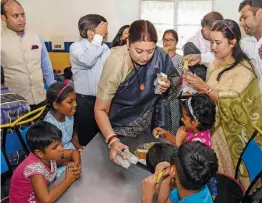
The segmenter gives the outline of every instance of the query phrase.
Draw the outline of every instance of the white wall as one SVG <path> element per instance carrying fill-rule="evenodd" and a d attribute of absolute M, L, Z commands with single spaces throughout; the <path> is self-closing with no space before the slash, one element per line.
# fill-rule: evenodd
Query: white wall
<path fill-rule="evenodd" d="M 125 24 L 129 24 L 135 20 L 140 19 L 141 5 L 141 0 L 18 0 L 23 6 L 25 10 L 27 19 L 27 25 L 38 31 L 46 41 L 50 40 L 51 36 L 64 36 L 65 41 L 74 41 L 79 39 L 79 34 L 77 24 L 80 17 L 87 14 L 93 13 L 102 15 L 109 21 L 109 36 L 108 41 L 112 40 L 120 27 Z M 213 9 L 223 14 L 224 18 L 229 18 L 238 22 L 239 15 L 238 10 L 239 3 L 243 0 L 214 0 L 214 5 Z"/>
<path fill-rule="evenodd" d="M 109 23 L 109 36 L 108 40 L 111 41 L 114 37 L 120 27 L 125 24 L 129 24 L 135 20 L 140 19 L 140 0 L 19 0 L 25 10 L 27 19 L 27 25 L 31 27 L 40 33 L 43 37 L 45 41 L 50 40 L 51 36 L 64 36 L 65 41 L 74 41 L 79 39 L 78 20 L 83 16 L 87 14 L 99 14 L 105 17 Z"/>
<path fill-rule="evenodd" d="M 240 2 L 242 2 L 242 0 L 214 0 L 214 10 L 220 12 L 222 14 L 224 18 L 229 19 L 236 20 L 234 21 L 239 22 L 239 14 L 238 10 Z"/>

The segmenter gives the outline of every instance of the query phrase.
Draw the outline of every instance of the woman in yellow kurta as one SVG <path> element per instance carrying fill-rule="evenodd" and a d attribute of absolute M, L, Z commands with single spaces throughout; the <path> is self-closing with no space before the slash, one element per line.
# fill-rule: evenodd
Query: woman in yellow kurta
<path fill-rule="evenodd" d="M 211 47 L 216 59 L 209 64 L 207 75 L 206 83 L 201 79 L 195 75 L 186 78 L 186 79 L 190 86 L 201 92 L 207 93 L 217 104 L 217 110 L 216 123 L 212 139 L 212 146 L 217 154 L 219 161 L 219 171 L 234 177 L 235 168 L 240 155 L 249 139 L 252 135 L 254 131 L 253 125 L 262 126 L 262 102 L 259 90 L 258 79 L 253 67 L 248 58 L 241 49 L 239 43 L 241 36 L 240 28 L 236 22 L 232 20 L 224 20 L 222 21 L 217 21 L 213 26 L 211 34 Z M 262 143 L 261 136 L 257 142 Z M 246 176 L 246 173 L 242 170 L 242 175 Z"/>

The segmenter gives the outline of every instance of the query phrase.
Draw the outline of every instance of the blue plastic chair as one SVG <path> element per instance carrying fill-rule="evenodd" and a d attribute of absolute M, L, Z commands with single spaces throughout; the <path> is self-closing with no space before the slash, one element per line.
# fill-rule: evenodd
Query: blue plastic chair
<path fill-rule="evenodd" d="M 2 151 L 2 148 L 1 150 L 1 174 L 5 173 L 5 172 L 9 171 L 9 168 L 7 164 L 6 159 Z"/>
<path fill-rule="evenodd" d="M 243 202 L 247 201 L 248 196 L 253 187 L 256 183 L 262 176 L 262 151 L 261 146 L 253 139 L 257 136 L 262 136 L 258 131 L 260 130 L 256 127 L 255 126 L 256 129 L 252 136 L 246 145 L 241 155 L 237 164 L 235 176 L 236 181 L 237 180 L 241 162 L 245 162 L 244 163 L 248 171 L 251 183 L 246 191 L 242 201 Z"/>

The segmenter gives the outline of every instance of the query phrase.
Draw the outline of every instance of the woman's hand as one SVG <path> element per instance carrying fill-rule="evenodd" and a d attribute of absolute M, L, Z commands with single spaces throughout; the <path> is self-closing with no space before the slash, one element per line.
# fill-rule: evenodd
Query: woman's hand
<path fill-rule="evenodd" d="M 200 92 L 202 92 L 206 91 L 207 88 L 208 90 L 208 87 L 206 83 L 199 77 L 197 75 L 190 72 L 188 72 L 188 73 L 184 78 L 190 87 L 191 87 Z"/>
<path fill-rule="evenodd" d="M 119 165 L 121 164 L 116 160 L 116 155 L 118 154 L 124 158 L 123 150 L 128 149 L 128 146 L 125 145 L 119 141 L 115 141 L 110 147 L 110 159 L 115 163 Z"/>
<path fill-rule="evenodd" d="M 165 78 L 162 78 L 161 81 L 166 82 L 164 84 L 160 84 L 159 88 L 160 90 L 160 92 L 164 93 L 165 92 L 169 89 L 170 85 L 170 83 L 169 79 Z"/>

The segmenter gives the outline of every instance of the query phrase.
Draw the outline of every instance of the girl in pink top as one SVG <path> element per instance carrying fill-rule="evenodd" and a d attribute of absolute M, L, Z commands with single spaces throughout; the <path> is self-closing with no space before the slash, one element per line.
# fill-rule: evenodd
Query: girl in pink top
<path fill-rule="evenodd" d="M 48 202 L 53 202 L 60 197 L 67 188 L 79 177 L 81 172 L 80 163 L 80 157 L 79 152 L 75 150 L 63 149 L 62 142 L 61 144 L 62 132 L 57 127 L 50 123 L 44 121 L 40 121 L 31 126 L 27 134 L 27 143 L 31 151 L 29 155 L 15 170 L 11 178 L 10 191 L 10 203 L 25 203 Z M 48 188 L 48 184 L 52 182 L 55 178 L 57 169 L 56 161 L 60 160 L 62 159 L 67 159 L 72 161 L 68 165 L 64 181 L 57 186 L 50 189 Z"/>
<path fill-rule="evenodd" d="M 153 131 L 153 135 L 156 137 L 160 136 L 165 137 L 173 144 L 178 147 L 185 142 L 190 141 L 199 141 L 205 144 L 211 148 L 211 137 L 210 130 L 213 126 L 215 122 L 216 110 L 216 106 L 214 102 L 210 99 L 208 95 L 198 93 L 194 95 L 189 99 L 184 101 L 182 105 L 182 109 L 183 113 L 181 121 L 185 124 L 179 128 L 176 135 L 173 134 L 161 128 L 155 128 Z"/>

